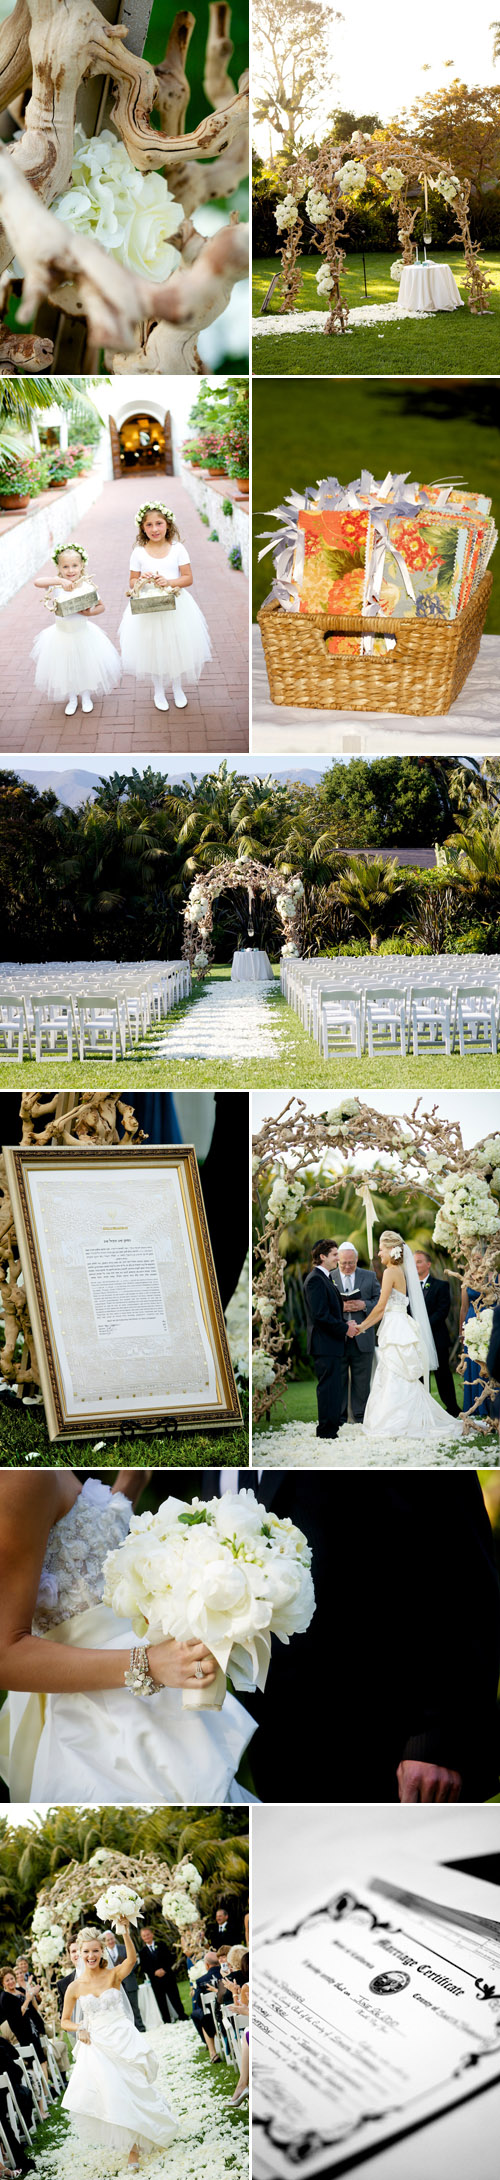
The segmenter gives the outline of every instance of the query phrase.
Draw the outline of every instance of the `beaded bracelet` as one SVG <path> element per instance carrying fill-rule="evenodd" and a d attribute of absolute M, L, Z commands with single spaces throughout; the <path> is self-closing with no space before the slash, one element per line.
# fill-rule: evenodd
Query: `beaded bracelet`
<path fill-rule="evenodd" d="M 130 1688 L 135 1695 L 146 1697 L 151 1697 L 159 1690 L 161 1683 L 154 1679 L 150 1669 L 147 1648 L 142 1645 L 132 1648 L 129 1669 L 124 1676 L 124 1685 Z"/>

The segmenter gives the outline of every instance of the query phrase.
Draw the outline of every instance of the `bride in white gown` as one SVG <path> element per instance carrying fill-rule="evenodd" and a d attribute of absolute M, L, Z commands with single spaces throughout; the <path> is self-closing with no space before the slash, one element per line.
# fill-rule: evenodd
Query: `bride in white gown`
<path fill-rule="evenodd" d="M 158 2066 L 145 2037 L 138 2032 L 121 1986 L 138 1959 L 125 1918 L 120 1925 L 126 1949 L 124 1960 L 111 1967 L 104 1966 L 102 1940 L 88 1931 L 81 1938 L 81 1971 L 66 1991 L 61 2026 L 78 2041 L 76 2059 L 62 2103 L 82 2141 L 127 2153 L 130 2167 L 138 2167 L 140 2149 L 168 2148 L 177 2133 L 177 2121 L 154 2084 Z M 78 2001 L 81 2016 L 76 2024 L 72 2014 Z"/>
<path fill-rule="evenodd" d="M 46 1470 L 27 1476 L 11 1470 L 0 1477 L 0 1686 L 11 1691 L 0 1717 L 0 1776 L 6 1780 L 12 1801 L 96 1803 L 221 1803 L 253 1800 L 234 1779 L 241 1756 L 255 1730 L 255 1722 L 238 1700 L 227 1695 L 221 1710 L 182 1708 L 182 1690 L 214 1679 L 213 1654 L 202 1644 L 166 1640 L 146 1645 L 150 1671 L 159 1691 L 145 1698 L 124 1684 L 136 1638 L 126 1621 L 102 1604 L 105 1558 L 126 1536 L 134 1503 L 145 1483 L 144 1471 L 121 1472 L 112 1489 L 92 1478 L 83 1485 L 70 1470 Z"/>
<path fill-rule="evenodd" d="M 375 1325 L 379 1326 L 376 1368 L 362 1424 L 356 1427 L 369 1439 L 382 1439 L 389 1443 L 403 1437 L 427 1443 L 431 1437 L 456 1439 L 463 1426 L 462 1419 L 452 1419 L 432 1397 L 428 1389 L 430 1371 L 436 1367 L 438 1357 L 412 1251 L 397 1232 L 387 1230 L 380 1236 L 379 1251 L 384 1270 L 380 1295 L 377 1304 L 361 1324 L 350 1329 L 348 1336 L 353 1337 Z"/>

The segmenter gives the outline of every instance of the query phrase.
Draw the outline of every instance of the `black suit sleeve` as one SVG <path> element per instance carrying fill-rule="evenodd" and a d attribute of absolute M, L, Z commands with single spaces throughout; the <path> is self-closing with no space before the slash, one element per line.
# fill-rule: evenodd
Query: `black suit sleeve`
<path fill-rule="evenodd" d="M 407 1591 L 407 1609 L 411 1616 L 406 1722 L 409 1730 L 399 1756 L 433 1762 L 461 1773 L 466 1799 L 468 1782 L 473 1782 L 470 1799 L 486 1799 L 495 1789 L 497 1765 L 496 1726 L 496 1696 L 500 1663 L 500 1604 L 491 1531 L 478 1479 L 471 1475 L 457 1475 L 451 1480 L 436 1473 L 433 1477 L 433 1518 L 420 1520 L 414 1503 L 412 1513 L 413 1536 L 407 1540 L 410 1587 Z M 428 1513 L 427 1493 L 421 1514 Z"/>
<path fill-rule="evenodd" d="M 338 1314 L 332 1306 L 331 1294 L 322 1275 L 308 1285 L 307 1301 L 313 1327 L 321 1326 L 322 1336 L 325 1333 L 335 1341 L 344 1344 L 347 1336 L 340 1297 Z M 311 1291 L 311 1284 L 313 1284 L 314 1300 Z"/>

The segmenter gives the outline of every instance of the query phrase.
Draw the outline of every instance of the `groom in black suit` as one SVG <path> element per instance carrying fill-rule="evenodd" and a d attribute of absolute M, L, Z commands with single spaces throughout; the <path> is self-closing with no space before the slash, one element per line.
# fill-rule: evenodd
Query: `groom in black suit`
<path fill-rule="evenodd" d="M 437 1353 L 436 1383 L 439 1395 L 447 1411 L 454 1418 L 460 1414 L 450 1362 L 450 1336 L 447 1324 L 451 1303 L 450 1287 L 448 1282 L 437 1278 L 432 1271 L 430 1259 L 425 1251 L 415 1250 L 414 1257 Z"/>
<path fill-rule="evenodd" d="M 497 1687 L 500 1662 L 500 1602 L 490 1526 L 478 1480 L 472 1473 L 292 1473 L 266 1471 L 255 1485 L 259 1500 L 300 1527 L 310 1542 L 317 1607 L 307 1634 L 294 1636 L 286 1647 L 275 1637 L 265 1694 L 244 1699 L 260 1722 L 250 1756 L 255 1789 L 262 1801 L 381 1801 L 486 1800 L 498 1792 Z"/>
<path fill-rule="evenodd" d="M 347 1336 L 347 1330 L 341 1298 L 331 1276 L 337 1264 L 337 1246 L 330 1238 L 317 1242 L 312 1251 L 311 1268 L 305 1279 L 304 1285 L 307 1319 L 307 1352 L 311 1355 L 317 1379 L 318 1437 L 331 1439 L 337 1437 L 343 1404 L 343 1377 L 342 1366 Z"/>

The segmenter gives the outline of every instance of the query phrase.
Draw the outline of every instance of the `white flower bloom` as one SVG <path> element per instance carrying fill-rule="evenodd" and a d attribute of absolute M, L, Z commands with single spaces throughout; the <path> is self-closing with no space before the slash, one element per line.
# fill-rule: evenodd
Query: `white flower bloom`
<path fill-rule="evenodd" d="M 51 208 L 55 215 L 77 232 L 91 236 L 122 263 L 158 281 L 165 281 L 181 262 L 180 254 L 169 239 L 179 228 L 184 217 L 183 208 L 171 195 L 167 182 L 159 173 L 143 175 L 134 167 L 124 146 L 107 129 L 97 138 L 87 139 L 81 125 L 77 123 L 71 183 L 69 188 L 54 200 Z"/>
<path fill-rule="evenodd" d="M 337 181 L 342 195 L 349 195 L 362 188 L 367 177 L 367 170 L 363 160 L 355 159 L 346 162 L 340 169 L 337 175 Z"/>
<path fill-rule="evenodd" d="M 38 1938 L 36 1943 L 33 1947 L 33 1957 L 35 1964 L 41 1968 L 46 1968 L 52 1965 L 61 1958 L 65 1948 L 65 1941 L 63 1929 L 59 1924 L 55 1923 Z"/>
<path fill-rule="evenodd" d="M 477 1361 L 486 1363 L 493 1322 L 493 1307 L 484 1307 L 464 1325 L 463 1340 L 468 1354 Z"/>
<path fill-rule="evenodd" d="M 191 1898 L 187 1890 L 168 1888 L 162 1898 L 162 1912 L 166 1920 L 172 1920 L 179 1929 L 199 1922 L 199 1910 Z"/>
<path fill-rule="evenodd" d="M 394 193 L 399 191 L 403 187 L 405 178 L 403 171 L 393 165 L 389 165 L 387 169 L 383 171 L 382 178 L 386 183 L 389 190 Z"/>
<path fill-rule="evenodd" d="M 254 1301 L 254 1313 L 259 1316 L 263 1322 L 269 1321 L 274 1316 L 274 1305 L 272 1301 L 263 1296 L 257 1296 Z"/>
<path fill-rule="evenodd" d="M 200 948 L 194 956 L 194 967 L 199 970 L 204 968 L 207 966 L 209 957 L 205 949 Z"/>
<path fill-rule="evenodd" d="M 144 1902 L 134 1889 L 123 1883 L 109 1886 L 96 1902 L 96 1912 L 100 1920 L 111 1925 L 118 1919 L 125 1917 L 132 1922 L 136 1922 L 144 1907 Z"/>
<path fill-rule="evenodd" d="M 196 1866 L 192 1861 L 185 1861 L 178 1865 L 176 1874 L 181 1877 L 183 1886 L 190 1892 L 196 1893 L 201 1889 L 203 1881 L 202 1877 Z"/>
<path fill-rule="evenodd" d="M 270 1530 L 266 1512 L 251 1490 L 205 1503 L 195 1499 L 190 1507 L 173 1498 L 152 1518 L 135 1517 L 130 1535 L 118 1551 L 109 1554 L 105 1563 L 106 1601 L 121 1613 L 123 1586 L 135 1591 L 136 1613 L 143 1613 L 148 1625 L 180 1640 L 201 1639 L 212 1651 L 224 1673 L 229 1671 L 236 1686 L 264 1685 L 269 1662 L 271 1632 L 276 1632 L 283 1639 L 303 1626 L 305 1611 L 312 1615 L 314 1603 L 306 1540 L 301 1538 L 300 1554 L 287 1524 L 275 1520 Z M 267 1384 L 275 1375 L 270 1358 L 259 1351 Z"/>
<path fill-rule="evenodd" d="M 329 214 L 329 201 L 327 196 L 311 185 L 306 201 L 306 208 L 311 221 L 317 226 L 324 224 Z"/>

